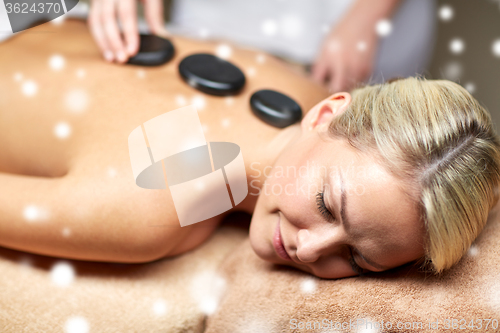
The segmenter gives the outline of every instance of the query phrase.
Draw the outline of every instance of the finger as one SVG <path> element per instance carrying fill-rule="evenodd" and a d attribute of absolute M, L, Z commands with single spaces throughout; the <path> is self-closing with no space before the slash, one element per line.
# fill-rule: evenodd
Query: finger
<path fill-rule="evenodd" d="M 116 10 L 116 4 L 115 0 L 107 0 L 103 2 L 103 8 L 102 23 L 104 27 L 104 31 L 108 42 L 111 47 L 114 54 L 116 60 L 121 63 L 125 62 L 129 58 L 125 51 L 124 43 L 123 43 L 117 23 Z"/>
<path fill-rule="evenodd" d="M 166 31 L 164 26 L 163 9 L 163 2 L 160 0 L 144 0 L 144 14 L 147 22 L 149 26 L 154 34 L 165 34 Z"/>
<path fill-rule="evenodd" d="M 101 17 L 102 13 L 102 2 L 96 0 L 92 2 L 92 4 L 88 19 L 88 23 L 90 27 L 91 33 L 93 36 L 106 61 L 111 62 L 114 60 L 114 55 L 109 44 L 108 43 L 103 29 Z"/>
<path fill-rule="evenodd" d="M 321 84 L 323 84 L 326 78 L 328 72 L 328 68 L 327 63 L 323 57 L 321 57 L 317 60 L 313 66 L 312 71 L 312 76 L 313 80 Z"/>
<path fill-rule="evenodd" d="M 139 35 L 137 23 L 137 11 L 136 4 L 135 0 L 121 0 L 118 4 L 118 14 L 121 22 L 126 43 L 126 50 L 129 56 L 133 56 L 138 52 L 139 44 Z"/>
<path fill-rule="evenodd" d="M 341 62 L 336 62 L 334 75 L 332 77 L 331 75 L 331 80 L 329 85 L 329 89 L 330 93 L 335 93 L 347 90 L 348 86 L 347 78 L 347 74 L 345 65 L 341 64 Z"/>

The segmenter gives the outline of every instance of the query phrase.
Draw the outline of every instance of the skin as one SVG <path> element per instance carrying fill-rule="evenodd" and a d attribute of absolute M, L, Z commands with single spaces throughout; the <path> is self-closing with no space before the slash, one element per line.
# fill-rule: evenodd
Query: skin
<path fill-rule="evenodd" d="M 207 127 L 205 140 L 233 142 L 240 145 L 249 180 L 265 181 L 261 169 L 271 165 L 274 156 L 290 138 L 289 132 L 263 123 L 252 113 L 248 101 L 254 92 L 261 89 L 273 89 L 294 97 L 305 112 L 328 95 L 325 89 L 289 68 L 276 58 L 256 52 L 234 48 L 230 60 L 246 73 L 251 69 L 256 75 L 248 75 L 244 89 L 237 95 L 230 98 L 206 95 L 190 87 L 178 75 L 178 64 L 189 54 L 201 52 L 214 53 L 219 44 L 196 41 L 172 36 L 171 40 L 176 49 L 175 57 L 163 66 L 151 68 L 132 66 L 117 66 L 103 61 L 86 25 L 79 21 L 67 20 L 60 28 L 51 25 L 33 29 L 34 34 L 23 34 L 0 46 L 0 74 L 0 90 L 4 92 L 0 97 L 0 198 L 0 246 L 52 256 L 86 260 L 118 262 L 145 262 L 186 252 L 203 243 L 227 214 L 235 210 L 252 212 L 258 196 L 250 195 L 235 208 L 212 219 L 184 227 L 180 226 L 169 190 L 151 190 L 139 188 L 134 181 L 130 161 L 127 139 L 133 129 L 156 116 L 179 108 L 178 96 L 190 105 L 194 98 L 204 101 L 205 107 L 197 109 L 200 122 Z M 66 109 L 65 95 L 75 89 L 87 92 L 88 107 L 77 112 Z M 36 96 L 26 97 L 22 92 L 22 82 L 17 82 L 12 78 L 16 72 L 22 72 L 25 78 L 36 81 L 39 88 Z M 30 222 L 22 216 L 27 204 L 46 209 L 50 214 L 45 220 Z M 54 126 L 61 121 L 70 124 L 73 133 L 66 139 L 62 140 L 53 135 Z M 55 72 L 46 63 L 55 52 L 64 55 L 66 68 Z M 87 74 L 81 79 L 75 74 L 80 68 Z M 70 236 L 65 236 L 64 230 L 70 230 Z M 43 33 L 35 33 L 43 28 Z"/>
<path fill-rule="evenodd" d="M 376 26 L 379 21 L 390 18 L 401 0 L 386 0 L 382 1 L 362 0 L 357 0 L 340 21 L 327 35 L 313 65 L 311 76 L 317 82 L 326 84 L 331 93 L 351 90 L 358 84 L 367 80 L 373 69 L 377 49 L 380 39 L 376 32 Z"/>
<path fill-rule="evenodd" d="M 51 256 L 83 260 L 130 263 L 146 262 L 187 252 L 202 244 L 214 231 L 227 214 L 236 211 L 254 212 L 249 239 L 258 255 L 271 262 L 291 264 L 277 258 L 271 244 L 279 210 L 282 218 L 281 229 L 285 245 L 291 256 L 301 262 L 292 265 L 321 277 L 342 277 L 354 275 L 346 263 L 342 246 L 353 245 L 382 264 L 394 266 L 413 260 L 423 253 L 419 242 L 424 232 L 416 219 L 415 206 L 404 196 L 399 183 L 378 166 L 372 157 L 353 151 L 341 141 L 319 140 L 318 136 L 334 113 L 339 113 L 347 107 L 351 97 L 346 93 L 329 96 L 327 91 L 316 83 L 292 70 L 275 58 L 266 55 L 264 63 L 257 61 L 259 53 L 235 48 L 230 60 L 246 72 L 250 67 L 255 70 L 242 91 L 230 99 L 201 94 L 179 78 L 176 67 L 186 55 L 198 52 L 214 52 L 218 44 L 171 37 L 177 51 L 173 60 L 159 67 L 114 66 L 100 60 L 98 50 L 82 22 L 69 20 L 61 27 L 52 27 L 53 33 L 37 34 L 37 43 L 31 43 L 31 34 L 23 34 L 1 46 L 0 72 L 12 74 L 0 76 L 0 90 L 6 92 L 0 100 L 0 184 L 0 246 Z M 156 116 L 180 107 L 175 97 L 180 95 L 189 100 L 202 97 L 206 105 L 198 111 L 201 123 L 207 126 L 205 140 L 234 142 L 240 146 L 246 166 L 249 195 L 237 206 L 221 215 L 186 227 L 180 227 L 169 190 L 148 190 L 137 187 L 133 180 L 127 144 L 128 134 L 140 124 Z M 348 215 L 355 233 L 345 233 L 341 224 L 321 222 L 314 205 L 314 197 L 265 195 L 265 184 L 285 186 L 295 180 L 290 178 L 265 178 L 269 173 L 276 174 L 278 166 L 300 167 L 309 161 L 327 165 L 366 167 L 374 172 L 373 176 L 355 177 L 347 173 L 343 175 L 347 189 L 363 186 L 367 191 L 359 196 L 348 194 Z M 247 102 L 254 91 L 265 88 L 274 89 L 293 97 L 303 108 L 305 116 L 301 123 L 281 129 L 267 125 L 254 116 Z M 75 87 L 89 93 L 89 105 L 83 112 L 69 112 L 62 102 L 64 94 Z M 24 96 L 20 87 L 11 77 L 20 69 L 40 84 L 39 92 L 31 97 Z M 42 220 L 28 221 L 22 214 L 27 205 L 42 207 L 49 213 Z M 47 64 L 47 59 L 57 51 L 65 56 L 66 68 L 54 73 Z M 63 141 L 52 134 L 54 125 L 61 121 L 69 122 L 72 135 Z M 338 196 L 327 196 L 328 207 L 338 212 Z M 84 68 L 87 75 L 82 79 L 74 75 L 77 68 Z M 313 182 L 307 176 L 299 182 Z M 230 126 L 221 125 L 229 118 Z M 142 70 L 144 78 L 137 77 Z"/>
<path fill-rule="evenodd" d="M 400 1 L 394 0 L 375 1 L 371 0 L 357 0 L 339 23 L 334 26 L 325 38 L 312 67 L 311 78 L 317 82 L 326 86 L 330 92 L 348 91 L 355 87 L 359 82 L 364 82 L 372 72 L 379 38 L 376 33 L 376 24 L 381 20 L 390 18 Z M 137 53 L 139 48 L 139 43 L 137 21 L 137 0 L 92 0 L 88 23 L 94 38 L 106 61 L 122 64 Z M 153 33 L 167 38 L 171 35 L 164 29 L 163 7 L 163 0 L 142 0 L 146 22 Z M 120 33 L 118 22 L 119 20 L 123 28 Z"/>
<path fill-rule="evenodd" d="M 260 194 L 252 219 L 250 230 L 250 243 L 259 257 L 272 263 L 289 265 L 323 278 L 339 278 L 359 275 L 349 264 L 350 248 L 354 251 L 353 259 L 365 271 L 381 271 L 399 266 L 422 257 L 424 253 L 423 242 L 425 231 L 419 217 L 416 201 L 417 193 L 409 193 L 404 184 L 386 171 L 372 154 L 363 154 L 348 144 L 345 139 L 333 139 L 328 137 L 328 125 L 333 118 L 345 111 L 351 100 L 349 93 L 338 93 L 316 105 L 293 130 L 296 134 L 277 158 Z M 286 260 L 279 256 L 273 244 L 273 238 L 278 222 L 283 244 L 291 260 Z M 334 218 L 327 219 L 319 212 L 316 201 L 316 192 L 324 190 L 324 202 Z M 345 215 L 349 225 L 340 214 L 341 187 L 344 187 L 346 206 Z"/>

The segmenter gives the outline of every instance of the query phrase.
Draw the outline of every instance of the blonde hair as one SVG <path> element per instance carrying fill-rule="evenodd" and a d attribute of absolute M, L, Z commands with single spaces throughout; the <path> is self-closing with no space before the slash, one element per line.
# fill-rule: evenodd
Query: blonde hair
<path fill-rule="evenodd" d="M 479 234 L 486 223 L 489 211 L 498 200 L 498 187 L 500 180 L 500 141 L 493 128 L 489 113 L 461 86 L 453 82 L 441 80 L 432 81 L 419 78 L 407 78 L 384 84 L 364 87 L 353 91 L 351 104 L 344 113 L 333 119 L 329 127 L 329 135 L 346 138 L 351 145 L 363 151 L 376 152 L 391 172 L 402 179 L 411 180 L 407 183 L 419 193 L 418 203 L 426 229 L 424 266 L 437 273 L 449 268 L 459 261 Z"/>

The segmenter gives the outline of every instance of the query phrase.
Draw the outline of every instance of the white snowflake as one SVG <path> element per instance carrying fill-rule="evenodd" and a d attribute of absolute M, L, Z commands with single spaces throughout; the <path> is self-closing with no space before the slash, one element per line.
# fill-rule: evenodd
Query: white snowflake
<path fill-rule="evenodd" d="M 379 36 L 384 37 L 389 35 L 392 31 L 392 24 L 389 20 L 385 19 L 378 21 L 376 25 L 376 31 Z"/>
<path fill-rule="evenodd" d="M 79 316 L 75 316 L 68 319 L 65 324 L 65 333 L 88 333 L 90 328 L 89 329 L 89 324 L 87 320 L 84 318 Z"/>
<path fill-rule="evenodd" d="M 201 28 L 199 31 L 199 36 L 203 39 L 208 37 L 209 35 L 209 30 L 206 28 Z"/>
<path fill-rule="evenodd" d="M 71 236 L 71 229 L 67 227 L 65 227 L 64 229 L 63 227 L 62 233 L 63 237 L 67 238 Z"/>
<path fill-rule="evenodd" d="M 359 41 L 357 44 L 357 49 L 362 52 L 363 52 L 367 49 L 367 45 L 366 42 L 362 41 Z"/>
<path fill-rule="evenodd" d="M 477 246 L 478 245 L 471 245 L 467 253 L 470 256 L 474 257 L 478 255 L 479 254 L 479 250 Z"/>
<path fill-rule="evenodd" d="M 184 106 L 187 105 L 187 101 L 184 95 L 178 94 L 175 98 L 176 103 L 180 106 Z"/>
<path fill-rule="evenodd" d="M 463 71 L 463 67 L 461 63 L 456 61 L 452 61 L 452 62 L 447 63 L 444 68 L 444 78 L 453 81 L 458 81 L 462 75 Z"/>
<path fill-rule="evenodd" d="M 16 72 L 13 76 L 14 81 L 18 82 L 22 81 L 23 77 L 23 74 L 20 72 Z"/>
<path fill-rule="evenodd" d="M 223 118 L 225 119 L 222 119 L 221 123 L 224 128 L 226 128 L 230 126 L 230 120 L 227 118 Z"/>
<path fill-rule="evenodd" d="M 453 18 L 454 14 L 454 11 L 452 6 L 445 4 L 446 5 L 442 5 L 439 9 L 439 16 L 442 21 L 449 21 Z"/>
<path fill-rule="evenodd" d="M 255 67 L 249 67 L 247 70 L 247 75 L 250 77 L 252 77 L 256 75 L 256 71 Z"/>
<path fill-rule="evenodd" d="M 206 98 L 201 95 L 197 95 L 191 98 L 191 104 L 194 104 L 197 109 L 197 110 L 201 110 L 205 108 L 206 104 Z"/>
<path fill-rule="evenodd" d="M 143 70 L 138 70 L 137 73 L 137 77 L 141 79 L 145 78 L 146 76 L 146 72 Z"/>
<path fill-rule="evenodd" d="M 25 220 L 30 221 L 34 221 L 38 219 L 39 217 L 39 211 L 38 207 L 32 205 L 28 205 L 30 206 L 25 207 L 23 213 Z"/>
<path fill-rule="evenodd" d="M 265 19 L 267 20 L 264 20 L 261 26 L 261 29 L 262 33 L 268 36 L 275 36 L 278 30 L 278 25 L 275 20 L 269 19 Z"/>
<path fill-rule="evenodd" d="M 65 261 L 60 261 L 54 265 L 51 269 L 50 276 L 53 283 L 54 284 L 61 287 L 66 287 L 70 285 L 74 281 L 75 275 L 75 271 L 72 265 Z"/>
<path fill-rule="evenodd" d="M 158 316 L 166 315 L 168 307 L 166 301 L 163 299 L 157 299 L 153 305 L 153 313 Z"/>
<path fill-rule="evenodd" d="M 48 217 L 48 212 L 44 209 L 38 206 L 34 205 L 28 205 L 24 207 L 23 211 L 23 215 L 24 219 L 28 222 L 34 222 L 46 220 Z"/>
<path fill-rule="evenodd" d="M 65 105 L 68 110 L 76 113 L 80 113 L 86 110 L 87 108 L 89 99 L 86 91 L 82 89 L 73 89 L 68 92 L 65 97 Z"/>
<path fill-rule="evenodd" d="M 215 313 L 219 304 L 219 302 L 226 287 L 226 281 L 216 273 L 212 271 L 205 271 L 194 276 L 191 282 L 191 295 L 196 301 L 200 310 L 204 313 L 208 315 Z"/>
<path fill-rule="evenodd" d="M 62 55 L 58 54 L 53 54 L 49 59 L 49 65 L 51 69 L 55 71 L 59 71 L 63 69 L 65 67 L 65 63 L 66 63 L 65 59 Z"/>
<path fill-rule="evenodd" d="M 496 39 L 492 44 L 492 51 L 495 57 L 500 57 L 500 39 Z"/>
<path fill-rule="evenodd" d="M 77 68 L 76 74 L 77 78 L 82 79 L 86 76 L 86 72 L 85 69 L 81 68 L 79 68 L 78 70 Z"/>
<path fill-rule="evenodd" d="M 293 40 L 301 36 L 303 32 L 303 22 L 300 17 L 291 14 L 283 16 L 280 20 L 280 29 L 281 33 L 285 38 Z"/>
<path fill-rule="evenodd" d="M 467 82 L 464 86 L 464 87 L 470 94 L 474 94 L 476 90 L 476 85 L 472 82 Z"/>
<path fill-rule="evenodd" d="M 108 177 L 113 178 L 115 178 L 117 175 L 117 170 L 115 168 L 111 167 L 110 166 L 107 170 Z"/>
<path fill-rule="evenodd" d="M 301 282 L 300 287 L 303 293 L 312 293 L 316 291 L 317 285 L 315 279 L 311 278 L 312 277 L 307 277 Z"/>
<path fill-rule="evenodd" d="M 217 46 L 216 50 L 216 54 L 219 58 L 227 60 L 228 59 L 231 57 L 233 51 L 231 47 L 229 45 L 225 44 L 221 44 Z"/>
<path fill-rule="evenodd" d="M 26 80 L 22 85 L 22 91 L 25 96 L 30 97 L 31 97 L 37 94 L 38 90 L 38 86 L 36 82 L 32 80 Z"/>
<path fill-rule="evenodd" d="M 68 123 L 64 122 L 59 122 L 54 128 L 54 135 L 58 138 L 63 140 L 68 138 L 71 134 L 72 133 L 72 129 L 70 125 Z"/>
<path fill-rule="evenodd" d="M 462 39 L 458 38 L 454 38 L 450 41 L 449 45 L 450 51 L 455 54 L 462 54 L 465 49 L 465 43 Z"/>

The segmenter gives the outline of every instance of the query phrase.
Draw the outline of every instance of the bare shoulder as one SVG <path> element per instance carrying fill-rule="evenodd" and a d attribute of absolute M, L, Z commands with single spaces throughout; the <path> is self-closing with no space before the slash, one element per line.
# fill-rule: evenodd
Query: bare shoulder
<path fill-rule="evenodd" d="M 195 249 L 205 242 L 215 231 L 224 218 L 225 214 L 222 214 L 209 219 L 190 226 L 182 227 L 181 234 L 181 238 L 177 246 L 175 246 L 167 256 L 167 257 L 179 255 Z"/>

